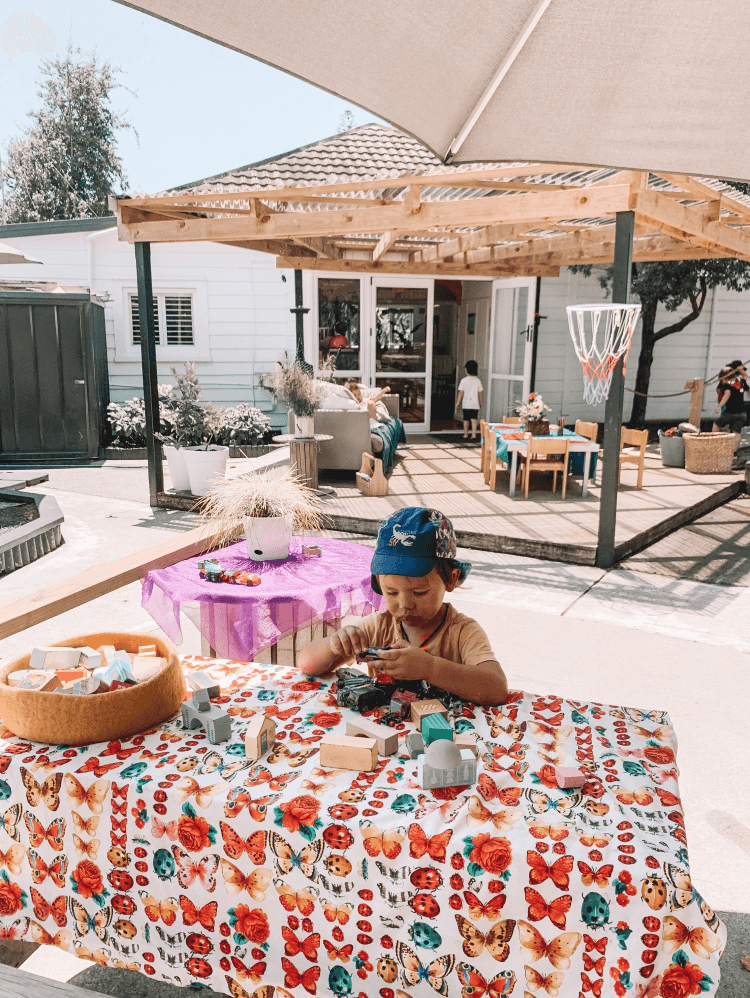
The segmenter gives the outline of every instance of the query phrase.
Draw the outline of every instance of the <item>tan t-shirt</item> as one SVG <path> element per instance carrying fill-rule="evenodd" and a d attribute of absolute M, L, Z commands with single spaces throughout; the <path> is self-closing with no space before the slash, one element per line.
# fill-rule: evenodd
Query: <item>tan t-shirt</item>
<path fill-rule="evenodd" d="M 497 661 L 485 632 L 475 620 L 456 611 L 452 605 L 448 604 L 447 618 L 438 633 L 427 643 L 426 650 L 434 656 L 465 665 L 474 666 L 487 661 Z M 365 617 L 357 626 L 366 635 L 369 646 L 378 647 L 392 646 L 398 641 L 403 639 L 398 623 L 389 611 L 385 611 Z"/>

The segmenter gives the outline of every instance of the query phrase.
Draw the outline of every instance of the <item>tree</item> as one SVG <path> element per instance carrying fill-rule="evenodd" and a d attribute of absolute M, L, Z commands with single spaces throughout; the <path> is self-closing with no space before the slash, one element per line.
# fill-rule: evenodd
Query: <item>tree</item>
<path fill-rule="evenodd" d="M 337 131 L 340 134 L 345 132 L 353 128 L 355 119 L 354 114 L 350 109 L 346 109 L 341 115 L 339 119 L 339 123 Z"/>
<path fill-rule="evenodd" d="M 117 132 L 132 126 L 111 109 L 111 94 L 119 85 L 115 78 L 118 71 L 107 62 L 99 64 L 94 55 L 87 56 L 69 46 L 66 53 L 42 62 L 40 90 L 41 108 L 29 112 L 30 123 L 20 139 L 9 143 L 5 178 L 7 189 L 5 221 L 14 222 L 110 215 L 106 199 L 109 194 L 126 190 L 126 178 L 116 148 Z"/>
<path fill-rule="evenodd" d="M 681 331 L 700 316 L 709 289 L 721 286 L 737 292 L 750 289 L 750 264 L 738 260 L 722 258 L 699 260 L 650 262 L 633 264 L 630 292 L 639 298 L 642 306 L 641 319 L 642 326 L 640 351 L 636 375 L 635 392 L 630 421 L 631 426 L 642 426 L 646 416 L 651 368 L 656 344 L 667 337 Z M 690 311 L 677 321 L 656 330 L 657 309 L 660 304 L 669 312 L 675 312 L 687 301 L 690 305 Z M 602 287 L 609 291 L 612 279 L 612 266 L 599 279 Z M 571 268 L 589 275 L 592 269 L 590 265 Z"/>

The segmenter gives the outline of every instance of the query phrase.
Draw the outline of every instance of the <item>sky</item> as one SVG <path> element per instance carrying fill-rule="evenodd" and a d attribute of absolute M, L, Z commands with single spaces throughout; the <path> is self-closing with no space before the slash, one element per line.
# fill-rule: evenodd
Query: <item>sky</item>
<path fill-rule="evenodd" d="M 344 111 L 352 110 L 356 126 L 376 119 L 370 114 L 276 69 L 109 0 L 4 0 L 0 19 L 0 154 L 4 156 L 8 141 L 19 136 L 27 123 L 26 113 L 40 103 L 37 94 L 40 65 L 45 58 L 65 50 L 69 43 L 119 68 L 121 88 L 113 92 L 112 104 L 135 128 L 120 133 L 119 148 L 131 193 L 154 193 L 272 156 L 336 133 Z"/>

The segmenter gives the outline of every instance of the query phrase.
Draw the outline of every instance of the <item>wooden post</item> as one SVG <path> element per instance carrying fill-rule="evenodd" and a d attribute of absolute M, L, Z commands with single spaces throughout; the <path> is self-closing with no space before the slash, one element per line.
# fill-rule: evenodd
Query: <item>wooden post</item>
<path fill-rule="evenodd" d="M 701 416 L 702 412 L 705 381 L 703 378 L 697 378 L 686 382 L 684 388 L 690 391 L 690 405 L 688 421 L 700 430 Z"/>
<path fill-rule="evenodd" d="M 150 503 L 152 507 L 157 506 L 157 495 L 164 491 L 163 474 L 163 455 L 161 441 L 155 437 L 155 433 L 160 431 L 160 425 L 157 370 L 155 347 L 155 331 L 151 266 L 150 243 L 137 241 L 134 245 L 135 250 L 140 326 L 140 340 L 144 396 Z"/>
<path fill-rule="evenodd" d="M 598 540 L 595 563 L 598 567 L 609 568 L 614 565 L 615 534 L 619 472 L 620 439 L 623 414 L 624 390 L 623 357 L 615 365 L 605 409 L 603 440 L 603 459 Z M 634 211 L 616 212 L 615 248 L 614 257 L 612 299 L 614 303 L 628 303 L 629 299 L 635 217 Z"/>

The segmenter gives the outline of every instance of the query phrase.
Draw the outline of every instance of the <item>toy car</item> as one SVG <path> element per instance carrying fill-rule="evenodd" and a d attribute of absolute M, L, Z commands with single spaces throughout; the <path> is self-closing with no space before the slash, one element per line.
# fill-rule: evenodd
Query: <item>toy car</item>
<path fill-rule="evenodd" d="M 379 647 L 369 646 L 365 652 L 360 652 L 357 656 L 357 661 L 362 663 L 376 661 L 380 660 L 379 652 L 387 650 L 390 650 L 390 647 Z"/>

